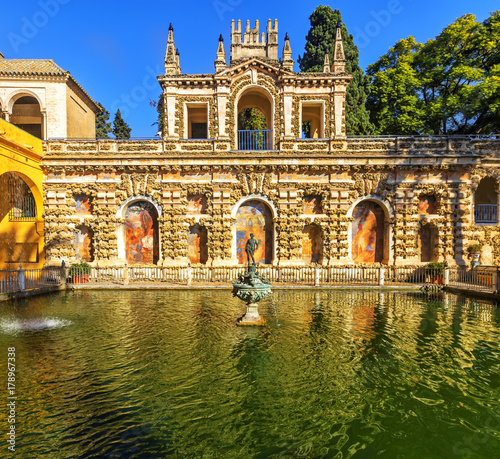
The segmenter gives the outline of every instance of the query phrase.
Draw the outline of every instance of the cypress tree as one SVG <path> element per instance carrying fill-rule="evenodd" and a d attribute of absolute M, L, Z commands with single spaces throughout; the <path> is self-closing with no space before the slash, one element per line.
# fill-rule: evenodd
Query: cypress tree
<path fill-rule="evenodd" d="M 337 22 L 341 22 L 341 31 L 346 61 L 345 72 L 353 74 L 353 78 L 347 89 L 346 102 L 346 131 L 348 135 L 366 135 L 374 133 L 374 128 L 369 119 L 369 113 L 365 106 L 365 102 L 369 94 L 369 77 L 365 75 L 359 64 L 359 52 L 353 41 L 353 36 L 349 34 L 346 27 L 343 23 L 340 12 L 328 6 L 319 5 L 310 17 L 311 27 L 306 37 L 305 54 L 297 59 L 302 72 L 323 72 L 324 55 L 327 51 L 330 55 L 330 63 L 333 59 L 332 53 L 335 39 Z"/>
<path fill-rule="evenodd" d="M 123 119 L 121 115 L 119 108 L 115 115 L 113 123 L 113 133 L 116 139 L 129 139 L 130 137 L 131 128 L 128 125 Z"/>
<path fill-rule="evenodd" d="M 109 135 L 112 131 L 111 127 L 111 123 L 108 121 L 110 116 L 109 112 L 105 109 L 101 103 L 97 103 L 100 110 L 95 116 L 96 139 L 110 139 Z"/>

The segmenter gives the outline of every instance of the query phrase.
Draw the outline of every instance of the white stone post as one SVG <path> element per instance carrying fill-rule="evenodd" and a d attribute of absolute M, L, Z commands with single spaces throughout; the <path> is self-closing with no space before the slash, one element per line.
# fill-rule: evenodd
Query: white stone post
<path fill-rule="evenodd" d="M 447 266 L 445 266 L 444 271 L 444 281 L 443 279 L 444 286 L 448 286 L 449 284 L 449 280 L 450 268 Z"/>
<path fill-rule="evenodd" d="M 68 270 L 65 265 L 65 261 L 63 260 L 62 259 L 60 271 L 61 281 L 61 285 L 64 287 L 66 287 L 66 281 L 68 274 Z"/>
<path fill-rule="evenodd" d="M 190 286 L 192 285 L 193 271 L 192 267 L 190 265 L 187 269 L 187 285 Z"/>
<path fill-rule="evenodd" d="M 319 287 L 320 285 L 320 269 L 317 265 L 315 268 L 315 287 Z"/>
<path fill-rule="evenodd" d="M 18 280 L 19 288 L 20 292 L 25 292 L 26 282 L 26 277 L 25 270 L 22 269 L 22 265 L 19 265 L 18 276 Z"/>
<path fill-rule="evenodd" d="M 128 266 L 126 262 L 123 269 L 123 273 L 124 285 L 128 285 L 129 283 L 129 279 Z"/>
<path fill-rule="evenodd" d="M 381 266 L 379 269 L 379 280 L 378 285 L 380 286 L 384 286 L 385 276 L 385 268 Z"/>

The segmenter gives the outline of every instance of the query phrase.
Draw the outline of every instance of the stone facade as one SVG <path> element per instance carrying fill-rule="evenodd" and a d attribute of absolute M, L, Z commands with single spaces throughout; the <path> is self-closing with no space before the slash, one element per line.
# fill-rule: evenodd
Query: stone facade
<path fill-rule="evenodd" d="M 415 265 L 437 260 L 460 265 L 468 264 L 467 248 L 473 243 L 481 243 L 484 264 L 500 263 L 497 210 L 500 172 L 500 140 L 488 138 L 450 137 L 347 138 L 345 134 L 345 92 L 352 75 L 345 73 L 341 38 L 339 32 L 331 65 L 326 55 L 324 73 L 293 73 L 290 44 L 286 37 L 281 62 L 273 53 L 277 22 L 267 27 L 267 35 L 259 39 L 258 26 L 246 30 L 242 40 L 241 25 L 233 26 L 230 65 L 226 64 L 223 40 L 219 39 L 214 75 L 182 75 L 171 26 L 165 59 L 165 74 L 158 78 L 164 92 L 165 110 L 164 140 L 141 141 L 46 141 L 42 167 L 44 171 L 46 257 L 49 265 L 84 259 L 102 265 L 140 264 L 181 265 L 203 263 L 215 266 L 242 264 L 242 243 L 251 231 L 261 240 L 260 263 L 288 266 L 315 263 L 332 266 L 372 263 Z M 238 115 L 246 109 L 257 109 L 265 119 L 266 129 L 253 131 L 241 127 Z"/>

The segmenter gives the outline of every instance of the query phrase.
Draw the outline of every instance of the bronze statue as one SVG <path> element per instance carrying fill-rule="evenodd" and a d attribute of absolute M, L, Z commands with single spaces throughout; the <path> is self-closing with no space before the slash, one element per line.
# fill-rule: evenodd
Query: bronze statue
<path fill-rule="evenodd" d="M 255 261 L 254 256 L 255 250 L 257 250 L 261 241 L 262 240 L 257 240 L 253 237 L 255 237 L 253 233 L 250 234 L 250 239 L 248 239 L 245 246 L 245 250 L 247 257 L 247 261 L 250 266 L 250 257 L 252 260 L 254 265 L 256 264 Z"/>

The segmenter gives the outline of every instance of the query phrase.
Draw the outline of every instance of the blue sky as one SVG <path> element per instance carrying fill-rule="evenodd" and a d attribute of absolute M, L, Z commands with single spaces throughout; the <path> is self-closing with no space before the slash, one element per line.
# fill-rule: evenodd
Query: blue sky
<path fill-rule="evenodd" d="M 268 18 L 279 20 L 280 56 L 285 32 L 289 33 L 294 61 L 304 51 L 305 37 L 310 27 L 309 16 L 321 2 L 316 1 L 226 0 L 186 1 L 153 0 L 141 2 L 107 0 L 23 0 L 3 2 L 0 18 L 0 50 L 6 58 L 38 58 L 53 59 L 60 67 L 70 72 L 95 101 L 102 103 L 113 116 L 118 107 L 131 128 L 133 137 L 153 137 L 157 130 L 151 125 L 156 119 L 156 111 L 149 104 L 149 99 L 157 99 L 161 89 L 154 77 L 162 72 L 169 22 L 174 24 L 176 46 L 180 49 L 182 73 L 213 73 L 219 34 L 224 36 L 227 57 L 229 57 L 231 19 L 251 20 L 252 27 L 258 18 L 263 32 Z M 344 0 L 333 3 L 323 3 L 341 11 L 344 22 L 360 50 L 360 63 L 364 70 L 399 39 L 412 35 L 422 43 L 433 37 L 462 14 L 473 13 L 481 22 L 493 11 L 500 8 L 498 0 L 465 1 L 407 0 Z"/>

